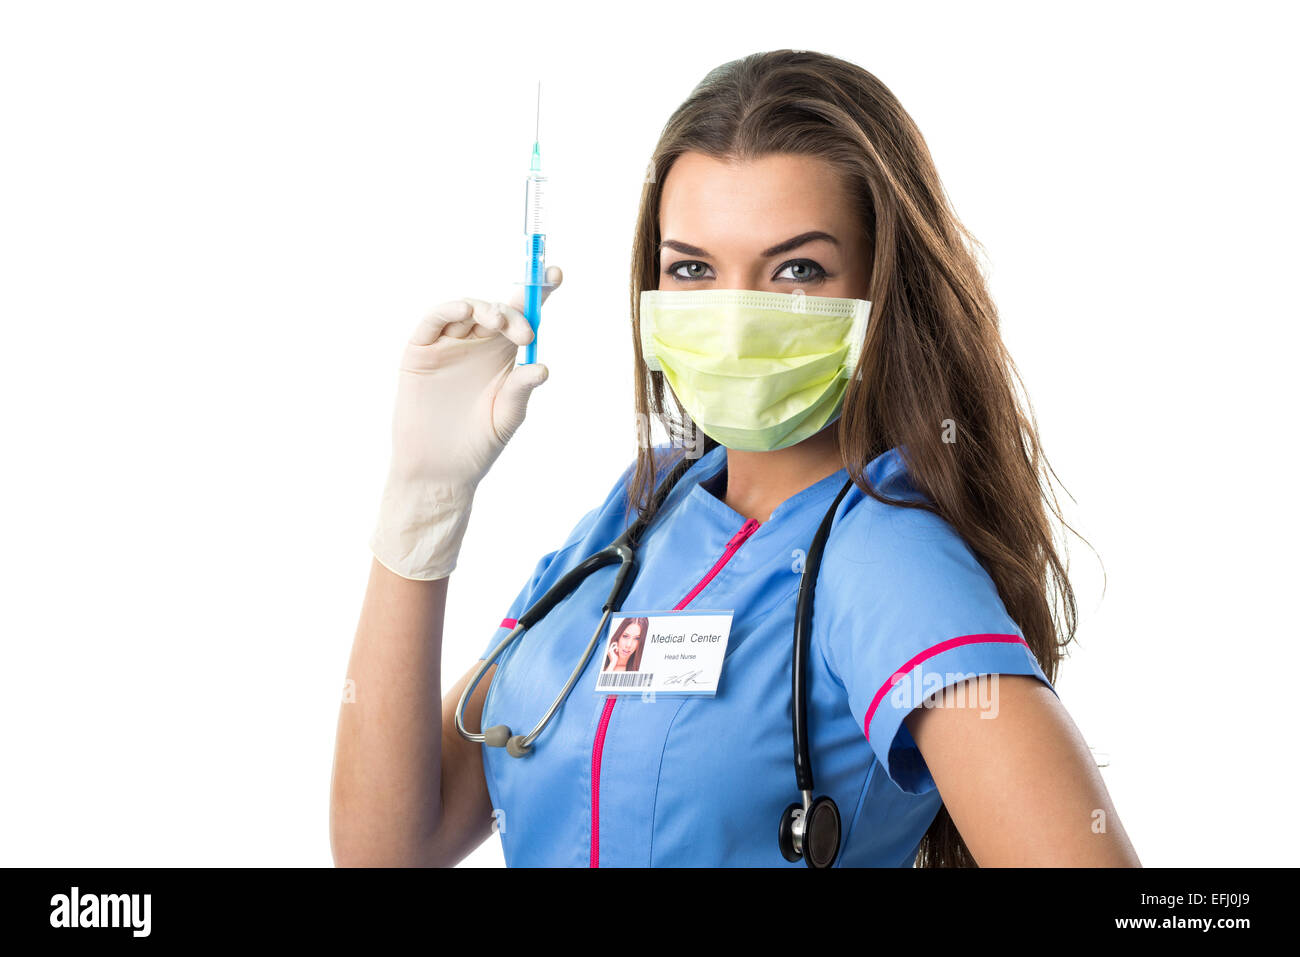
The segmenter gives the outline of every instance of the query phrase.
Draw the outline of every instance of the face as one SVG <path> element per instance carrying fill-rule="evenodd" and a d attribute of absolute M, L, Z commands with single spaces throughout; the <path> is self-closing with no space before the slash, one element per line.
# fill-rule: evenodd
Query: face
<path fill-rule="evenodd" d="M 709 289 L 745 289 L 789 293 L 801 288 L 807 295 L 867 299 L 871 252 L 851 196 L 834 167 L 815 157 L 779 153 L 738 164 L 688 151 L 673 163 L 664 182 L 660 206 L 660 290 Z"/>
<path fill-rule="evenodd" d="M 630 657 L 635 651 L 639 643 L 641 635 L 641 627 L 634 623 L 629 625 L 618 639 L 618 652 L 621 658 L 625 658 Z"/>

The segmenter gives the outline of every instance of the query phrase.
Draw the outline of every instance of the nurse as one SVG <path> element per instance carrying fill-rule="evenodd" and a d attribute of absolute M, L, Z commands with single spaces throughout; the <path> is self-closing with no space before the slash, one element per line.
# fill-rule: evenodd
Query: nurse
<path fill-rule="evenodd" d="M 442 305 L 418 326 L 403 354 L 394 422 L 393 458 L 371 547 L 375 557 L 347 676 L 364 692 L 341 708 L 332 791 L 331 838 L 338 865 L 453 865 L 496 830 L 510 866 L 794 866 L 776 840 L 781 810 L 797 800 L 791 739 L 791 642 L 800 572 L 821 518 L 835 504 L 817 587 L 806 673 L 808 729 L 817 790 L 838 805 L 842 840 L 835 866 L 1139 865 L 1087 747 L 1050 684 L 1074 627 L 1073 594 L 1055 549 L 1036 430 L 1019 405 L 990 294 L 914 122 L 877 78 L 849 62 L 807 51 L 780 51 L 746 57 L 713 70 L 670 119 L 652 158 L 634 239 L 632 351 L 638 412 L 664 422 L 671 442 L 641 451 L 558 547 L 541 558 L 485 644 L 484 659 L 547 588 L 642 517 L 648 519 L 631 588 L 566 700 L 524 758 L 465 740 L 455 729 L 454 709 L 475 667 L 439 703 L 443 606 L 477 485 L 518 427 L 545 367 L 516 365 L 516 351 L 533 336 L 516 303 L 461 299 Z M 491 664 L 464 709 L 467 729 L 505 725 L 522 735 L 545 715 L 590 641 L 616 569 L 595 572 Z M 683 621 L 681 645 L 717 646 L 702 610 L 729 615 L 714 695 L 596 693 L 599 671 L 644 662 L 658 623 Z M 656 509 L 652 491 L 677 464 L 687 469 Z"/>

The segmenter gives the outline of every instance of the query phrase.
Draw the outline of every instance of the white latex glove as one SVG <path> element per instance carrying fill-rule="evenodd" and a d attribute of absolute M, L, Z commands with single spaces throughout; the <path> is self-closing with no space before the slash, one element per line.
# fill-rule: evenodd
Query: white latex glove
<path fill-rule="evenodd" d="M 389 571 L 412 580 L 434 580 L 447 577 L 453 569 L 468 522 L 475 489 L 524 419 L 529 395 L 549 374 L 544 364 L 516 365 L 518 348 L 532 342 L 533 332 L 522 312 L 524 290 L 521 285 L 506 304 L 466 298 L 442 304 L 418 325 L 402 354 L 393 423 L 392 456 L 376 528 L 369 544 L 374 555 Z M 549 267 L 544 298 L 563 280 L 560 268 Z"/>

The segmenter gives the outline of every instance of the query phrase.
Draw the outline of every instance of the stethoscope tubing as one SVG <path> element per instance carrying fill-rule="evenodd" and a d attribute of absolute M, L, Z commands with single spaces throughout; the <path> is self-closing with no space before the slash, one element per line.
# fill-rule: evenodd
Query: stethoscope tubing
<path fill-rule="evenodd" d="M 823 553 L 839 505 L 853 483 L 851 478 L 845 483 L 826 512 L 806 553 L 797 600 L 792 659 L 792 719 L 796 782 L 803 795 L 806 809 L 814 786 L 807 727 L 807 673 L 806 658 L 812 630 L 812 620 L 817 579 L 819 575 Z"/>
<path fill-rule="evenodd" d="M 565 574 L 518 618 L 514 627 L 479 665 L 458 700 L 455 716 L 457 731 L 468 741 L 499 746 L 506 742 L 489 742 L 485 731 L 471 732 L 464 726 L 464 708 L 486 671 L 510 646 L 565 598 L 576 590 L 587 577 L 609 565 L 619 563 L 612 586 L 602 609 L 602 617 L 581 657 L 566 683 L 532 731 L 515 741 L 519 754 L 525 753 L 555 715 L 580 677 L 607 626 L 613 611 L 621 605 L 631 585 L 636 564 L 635 548 L 649 522 L 639 517 L 614 542 L 590 556 Z M 664 500 L 692 464 L 692 459 L 684 458 L 672 470 L 654 494 L 654 506 L 650 517 L 657 515 Z"/>

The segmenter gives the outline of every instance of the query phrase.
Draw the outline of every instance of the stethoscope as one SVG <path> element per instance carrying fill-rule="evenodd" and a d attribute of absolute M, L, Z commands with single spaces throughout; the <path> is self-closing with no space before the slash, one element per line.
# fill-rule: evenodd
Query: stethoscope
<path fill-rule="evenodd" d="M 512 757 L 524 757 L 570 693 L 600 641 L 615 609 L 621 606 L 632 581 L 636 560 L 635 551 L 649 522 L 640 517 L 612 543 L 567 572 L 518 618 L 514 627 L 479 665 L 458 701 L 455 716 L 457 730 L 465 739 L 492 747 L 504 747 Z M 619 566 L 596 629 L 566 684 L 534 728 L 526 735 L 513 734 L 507 725 L 497 725 L 474 734 L 464 727 L 463 713 L 467 702 L 486 671 L 512 643 L 547 614 L 595 571 L 617 562 Z M 829 795 L 813 797 L 813 774 L 807 734 L 806 658 L 810 638 L 816 584 L 822 556 L 838 505 L 853 483 L 851 479 L 845 483 L 826 512 L 806 554 L 798 592 L 793 639 L 792 678 L 792 719 L 796 783 L 802 799 L 783 810 L 777 831 L 781 853 L 790 862 L 804 861 L 808 867 L 825 868 L 834 865 L 842 838 L 839 810 Z M 694 462 L 684 458 L 657 487 L 649 513 L 652 519 L 676 483 Z"/>

